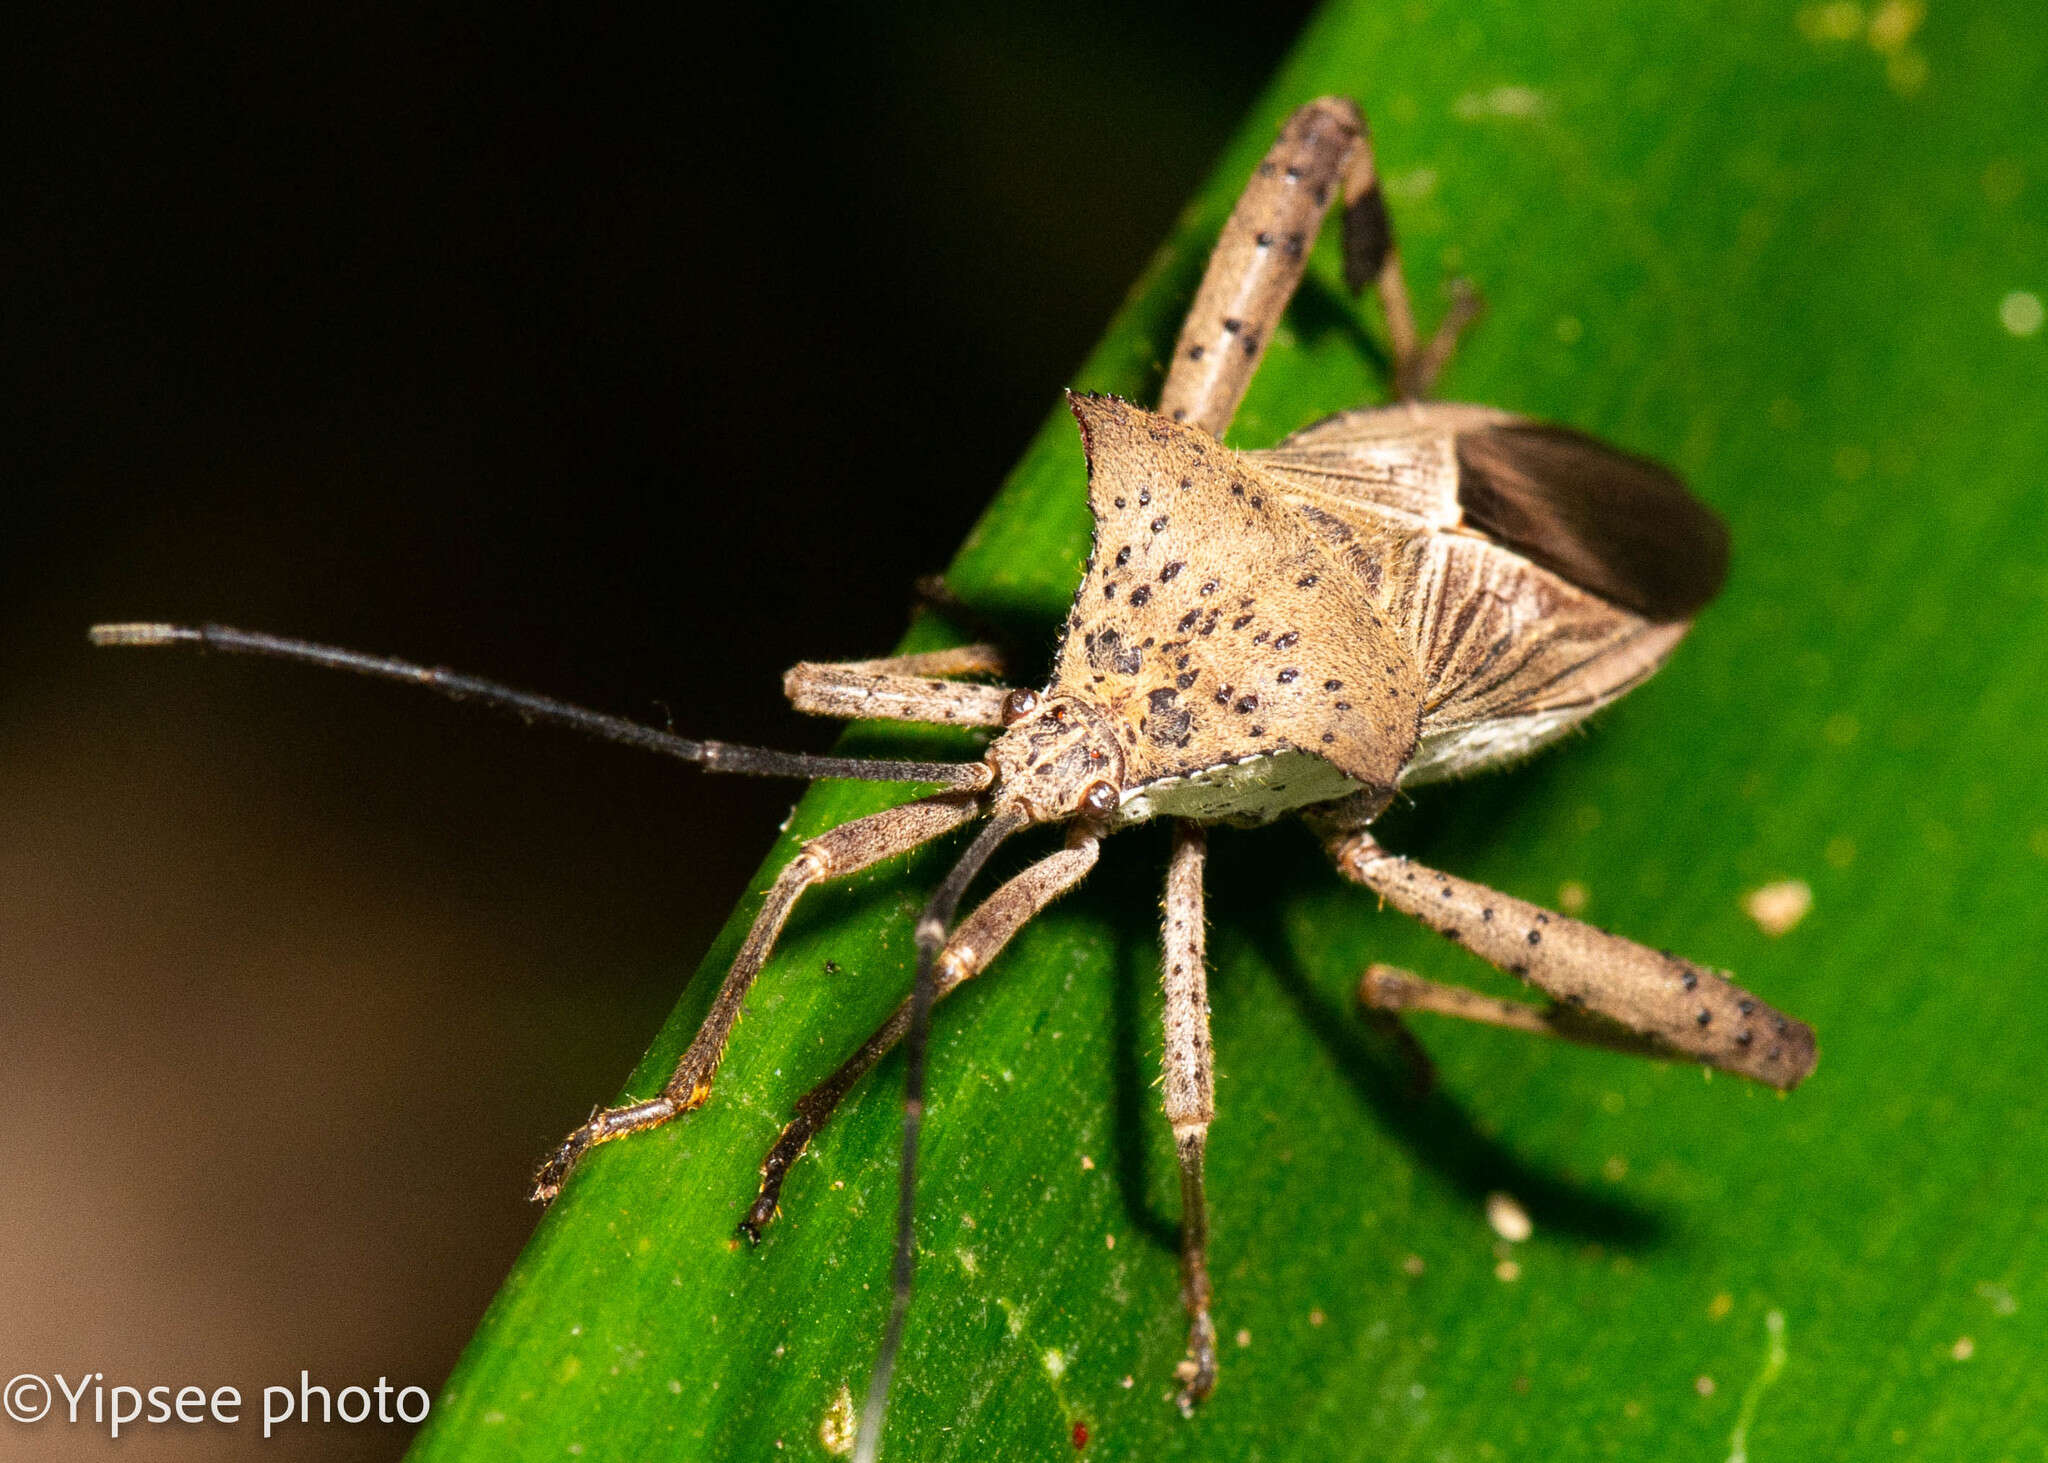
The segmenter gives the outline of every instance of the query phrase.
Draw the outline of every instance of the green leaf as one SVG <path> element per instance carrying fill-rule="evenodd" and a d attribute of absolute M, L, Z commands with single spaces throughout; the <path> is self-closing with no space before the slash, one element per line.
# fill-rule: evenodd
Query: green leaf
<path fill-rule="evenodd" d="M 1471 276 L 1491 307 L 1447 377 L 1445 392 L 1565 421 L 1676 464 L 1734 527 L 1734 578 L 1668 669 L 1581 737 L 1516 772 L 1429 794 L 1388 821 L 1387 843 L 1546 904 L 1572 884 L 1597 923 L 1725 967 L 1820 1030 L 1819 1074 L 1788 1099 L 1727 1079 L 1465 1026 L 1418 1025 L 1441 1070 L 1436 1096 L 1410 1100 L 1398 1059 L 1355 1019 L 1352 986 L 1374 958 L 1501 992 L 1510 984 L 1337 880 L 1297 828 L 1217 835 L 1210 872 L 1218 1105 L 1210 1173 L 1223 1382 L 1191 1421 L 1168 1401 L 1181 1344 L 1172 1150 L 1156 1102 L 1158 833 L 1114 839 L 1096 876 L 938 1013 L 921 1203 L 919 1285 L 886 1444 L 893 1458 L 1064 1457 L 1144 1458 L 2039 1457 L 2048 1442 L 2047 900 L 2048 552 L 2048 130 L 2048 37 L 2033 6 L 1823 3 L 1539 4 L 1335 4 L 1317 20 L 1074 385 L 1147 398 L 1217 226 L 1286 110 L 1322 92 L 1358 93 L 1370 112 L 1417 299 L 1434 310 L 1449 273 Z M 757 990 L 706 1111 L 595 1155 L 542 1225 L 490 1311 L 414 1451 L 420 1459 L 814 1457 L 835 1395 L 864 1385 L 885 1311 L 902 1064 L 886 1063 L 792 1174 L 783 1217 L 756 1252 L 731 1237 L 789 1108 L 908 988 L 911 917 L 951 846 L 808 896 Z M 1048 641 L 1087 546 L 1080 450 L 1058 410 L 953 566 L 961 596 Z M 1377 312 L 1343 296 L 1328 241 L 1233 434 L 1258 446 L 1325 412 L 1384 395 Z M 650 1092 L 694 1027 L 767 881 L 765 870 L 627 1089 Z M 806 797 L 770 868 L 804 835 L 901 794 L 833 784 Z M 1743 912 L 1744 893 L 1781 878 L 1811 887 L 1811 915 L 1774 938 Z M 1534 1237 L 1511 1245 L 1484 1218 L 1494 1190 L 1528 1210 Z M 858 744 L 913 754 L 957 738 L 863 728 Z"/>

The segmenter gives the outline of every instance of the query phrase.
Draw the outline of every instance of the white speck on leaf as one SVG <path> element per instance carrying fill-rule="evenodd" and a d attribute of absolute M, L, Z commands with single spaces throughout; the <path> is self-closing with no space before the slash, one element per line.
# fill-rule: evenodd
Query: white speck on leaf
<path fill-rule="evenodd" d="M 1526 1241 L 1533 1234 L 1533 1223 L 1524 1207 L 1511 1195 L 1504 1192 L 1496 1191 L 1486 1195 L 1485 1210 L 1488 1223 L 1502 1239 L 1515 1243 Z"/>
<path fill-rule="evenodd" d="M 1998 312 L 2001 325 L 2015 337 L 2032 336 L 2039 331 L 2048 315 L 2039 296 L 2031 291 L 2014 290 L 2008 293 L 2001 299 Z"/>
<path fill-rule="evenodd" d="M 1548 98 L 1532 87 L 1508 84 L 1494 87 L 1483 92 L 1468 92 L 1458 97 L 1454 104 L 1454 113 L 1463 120 L 1477 120 L 1487 118 L 1503 118 L 1530 120 L 1543 116 L 1548 110 Z"/>
<path fill-rule="evenodd" d="M 1813 905 L 1812 889 L 1804 880 L 1788 879 L 1764 885 L 1744 896 L 1743 909 L 1764 934 L 1775 938 L 1788 933 L 1805 919 Z"/>

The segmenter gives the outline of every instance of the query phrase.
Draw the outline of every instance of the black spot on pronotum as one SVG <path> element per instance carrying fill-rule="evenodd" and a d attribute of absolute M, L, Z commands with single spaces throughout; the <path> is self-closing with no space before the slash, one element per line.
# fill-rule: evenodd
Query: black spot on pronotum
<path fill-rule="evenodd" d="M 1141 608 L 1151 600 L 1151 586 L 1140 586 L 1129 596 L 1129 602 L 1133 608 Z"/>

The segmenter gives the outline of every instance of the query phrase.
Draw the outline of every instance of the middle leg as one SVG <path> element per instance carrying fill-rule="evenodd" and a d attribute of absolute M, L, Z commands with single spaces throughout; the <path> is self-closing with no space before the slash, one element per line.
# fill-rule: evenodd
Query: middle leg
<path fill-rule="evenodd" d="M 1164 1108 L 1175 1139 L 1182 1203 L 1182 1299 L 1189 1318 L 1188 1354 L 1177 1370 L 1183 1387 L 1178 1400 L 1184 1412 L 1212 1392 L 1217 1376 L 1216 1330 L 1211 1312 L 1212 1290 L 1206 1256 L 1208 1233 L 1204 1176 L 1206 1135 L 1214 1114 L 1214 1065 L 1206 982 L 1204 872 L 1207 840 L 1201 824 L 1177 819 L 1165 896 L 1163 985 L 1165 994 L 1163 1075 Z"/>

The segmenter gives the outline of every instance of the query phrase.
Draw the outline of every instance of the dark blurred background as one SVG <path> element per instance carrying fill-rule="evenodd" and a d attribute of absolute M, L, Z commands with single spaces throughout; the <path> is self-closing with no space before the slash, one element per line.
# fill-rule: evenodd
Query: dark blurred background
<path fill-rule="evenodd" d="M 792 789 L 713 779 L 384 687 L 271 664 L 85 647 L 96 619 L 208 618 L 448 663 L 698 733 L 816 749 L 832 734 L 781 707 L 777 676 L 789 661 L 879 653 L 903 630 L 913 578 L 943 565 L 1290 41 L 1307 6 L 1108 4 L 1079 11 L 1014 5 L 713 9 L 649 30 L 568 11 L 466 20 L 214 9 L 207 20 L 58 9 L 13 18 L 3 66 L 6 514 L 0 628 L 0 1373 L 103 1371 L 108 1385 L 350 1383 L 438 1386 L 536 1217 L 522 1197 L 534 1160 L 623 1079 L 773 835 Z M 128 1456 L 277 1456 L 248 1421 L 236 1428 L 145 1428 L 120 1444 Z M 102 1457 L 98 1430 L 0 1422 L 0 1455 Z M 391 1457 L 406 1430 L 331 1427 L 283 1442 L 297 1458 Z"/>

